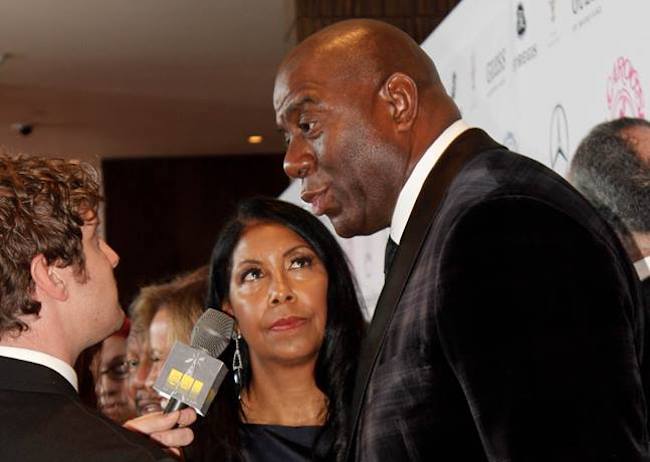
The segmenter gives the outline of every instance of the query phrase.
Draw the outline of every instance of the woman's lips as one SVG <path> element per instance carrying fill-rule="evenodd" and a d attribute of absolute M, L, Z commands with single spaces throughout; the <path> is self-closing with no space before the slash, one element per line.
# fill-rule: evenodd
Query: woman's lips
<path fill-rule="evenodd" d="M 295 329 L 303 325 L 307 321 L 306 318 L 299 317 L 293 316 L 282 318 L 273 323 L 270 328 L 271 331 L 285 331 Z"/>

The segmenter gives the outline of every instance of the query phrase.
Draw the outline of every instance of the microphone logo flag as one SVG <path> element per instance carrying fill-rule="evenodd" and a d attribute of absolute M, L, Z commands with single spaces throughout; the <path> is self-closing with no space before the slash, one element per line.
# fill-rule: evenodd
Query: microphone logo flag
<path fill-rule="evenodd" d="M 196 349 L 176 341 L 153 387 L 158 393 L 168 399 L 173 398 L 186 405 L 195 409 L 200 415 L 204 416 L 217 393 L 218 389 L 226 375 L 228 370 L 223 362 L 211 356 L 201 349 Z"/>
<path fill-rule="evenodd" d="M 173 389 L 181 389 L 185 393 L 189 393 L 190 397 L 196 399 L 198 396 L 203 386 L 203 382 L 195 379 L 190 375 L 184 373 L 174 368 L 172 368 L 167 378 L 167 385 Z"/>

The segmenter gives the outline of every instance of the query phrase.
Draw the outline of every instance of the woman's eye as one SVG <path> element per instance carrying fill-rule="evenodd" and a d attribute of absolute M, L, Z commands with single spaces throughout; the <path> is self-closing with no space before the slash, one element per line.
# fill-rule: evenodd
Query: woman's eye
<path fill-rule="evenodd" d="M 311 266 L 313 260 L 312 257 L 306 256 L 302 256 L 304 257 L 297 257 L 292 259 L 291 262 L 290 268 L 301 268 Z"/>
<path fill-rule="evenodd" d="M 249 281 L 253 281 L 259 279 L 262 275 L 262 273 L 260 269 L 256 268 L 252 268 L 242 273 L 241 278 L 240 277 L 241 282 Z"/>

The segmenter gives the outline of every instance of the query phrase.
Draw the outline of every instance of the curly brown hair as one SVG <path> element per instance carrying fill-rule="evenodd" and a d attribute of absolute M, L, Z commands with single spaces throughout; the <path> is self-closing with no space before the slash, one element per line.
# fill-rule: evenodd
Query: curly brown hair
<path fill-rule="evenodd" d="M 48 263 L 61 267 L 73 266 L 77 275 L 85 278 L 81 228 L 85 222 L 96 217 L 101 199 L 98 173 L 93 167 L 80 161 L 0 153 L 0 336 L 12 331 L 20 333 L 28 329 L 28 325 L 20 318 L 26 315 L 38 315 L 41 307 L 39 302 L 33 299 L 34 284 L 30 270 L 32 259 L 41 253 Z"/>

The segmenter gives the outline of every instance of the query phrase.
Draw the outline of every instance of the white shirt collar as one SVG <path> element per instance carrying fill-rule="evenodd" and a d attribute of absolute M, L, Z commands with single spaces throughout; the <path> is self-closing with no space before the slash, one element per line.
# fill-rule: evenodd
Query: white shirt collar
<path fill-rule="evenodd" d="M 644 280 L 650 277 L 650 256 L 649 256 L 635 262 L 634 264 L 635 270 L 636 270 L 640 280 Z"/>
<path fill-rule="evenodd" d="M 67 363 L 55 357 L 45 353 L 29 349 L 5 346 L 0 346 L 0 356 L 29 362 L 42 365 L 55 371 L 67 380 L 78 393 L 78 379 L 75 370 Z"/>
<path fill-rule="evenodd" d="M 399 244 L 411 213 L 421 189 L 428 175 L 435 165 L 442 154 L 456 138 L 471 127 L 463 120 L 459 119 L 445 129 L 433 143 L 429 147 L 417 163 L 399 194 L 391 220 L 390 233 L 390 237 L 395 243 Z"/>

